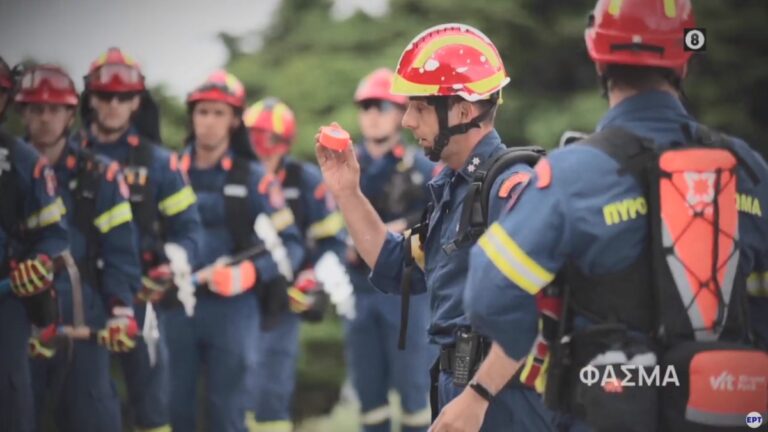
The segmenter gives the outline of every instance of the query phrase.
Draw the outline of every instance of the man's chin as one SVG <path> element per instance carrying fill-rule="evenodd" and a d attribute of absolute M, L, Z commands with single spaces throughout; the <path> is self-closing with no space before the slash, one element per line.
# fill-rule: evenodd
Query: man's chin
<path fill-rule="evenodd" d="M 97 127 L 103 132 L 107 134 L 112 134 L 124 131 L 124 130 L 128 129 L 129 125 L 125 124 L 118 125 L 112 122 L 102 122 L 97 122 Z"/>

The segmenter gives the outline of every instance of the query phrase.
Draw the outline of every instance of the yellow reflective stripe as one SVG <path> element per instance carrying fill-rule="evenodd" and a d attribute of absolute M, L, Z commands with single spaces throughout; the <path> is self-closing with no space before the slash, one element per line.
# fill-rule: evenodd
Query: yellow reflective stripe
<path fill-rule="evenodd" d="M 292 422 L 287 420 L 280 420 L 278 421 L 273 421 L 263 422 L 255 421 L 252 423 L 247 424 L 249 432 L 291 432 L 293 428 Z"/>
<path fill-rule="evenodd" d="M 666 17 L 671 18 L 675 18 L 676 16 L 676 0 L 664 0 L 664 9 Z"/>
<path fill-rule="evenodd" d="M 421 410 L 412 413 L 404 412 L 402 413 L 401 420 L 402 425 L 413 428 L 424 427 L 428 427 L 432 422 L 431 409 L 429 406 Z"/>
<path fill-rule="evenodd" d="M 307 231 L 308 238 L 316 240 L 336 236 L 345 226 L 343 217 L 339 211 L 330 214 L 323 219 L 310 225 Z"/>
<path fill-rule="evenodd" d="M 390 419 L 391 415 L 390 409 L 388 405 L 385 405 L 378 407 L 362 413 L 361 416 L 361 423 L 364 425 L 374 425 L 382 423 Z"/>
<path fill-rule="evenodd" d="M 501 82 L 502 83 L 508 80 L 503 71 L 500 71 L 495 74 L 487 78 L 470 83 L 465 85 L 472 90 L 477 93 L 484 94 L 499 86 Z"/>
<path fill-rule="evenodd" d="M 173 216 L 185 210 L 195 203 L 196 199 L 195 193 L 190 186 L 184 186 L 183 188 L 161 201 L 158 205 L 158 207 L 161 213 L 168 217 Z"/>
<path fill-rule="evenodd" d="M 136 432 L 172 432 L 172 429 L 170 425 L 165 425 L 161 426 L 152 428 L 135 428 Z"/>
<path fill-rule="evenodd" d="M 127 201 L 119 204 L 97 217 L 93 222 L 102 234 L 109 232 L 112 229 L 122 224 L 130 221 L 133 219 L 130 205 Z"/>
<path fill-rule="evenodd" d="M 610 0 L 608 11 L 611 15 L 618 16 L 623 0 Z"/>
<path fill-rule="evenodd" d="M 270 218 L 276 230 L 280 232 L 284 230 L 294 223 L 295 219 L 293 213 L 290 208 L 287 207 L 272 214 Z"/>
<path fill-rule="evenodd" d="M 52 203 L 37 212 L 34 213 L 27 218 L 26 223 L 27 228 L 30 229 L 42 228 L 49 225 L 59 222 L 64 214 L 66 214 L 66 209 L 60 197 Z"/>
<path fill-rule="evenodd" d="M 525 253 L 497 222 L 493 224 L 477 243 L 496 267 L 511 281 L 530 294 L 535 295 L 543 287 L 554 279 L 554 275 L 539 265 Z"/>

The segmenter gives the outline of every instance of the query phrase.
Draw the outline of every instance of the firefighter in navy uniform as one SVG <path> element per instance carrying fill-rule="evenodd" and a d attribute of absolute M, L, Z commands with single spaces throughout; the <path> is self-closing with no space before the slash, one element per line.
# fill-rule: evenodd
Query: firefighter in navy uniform
<path fill-rule="evenodd" d="M 252 377 L 253 389 L 253 419 L 250 414 L 248 423 L 250 432 L 289 432 L 293 430 L 291 419 L 291 404 L 296 381 L 296 375 L 299 350 L 299 323 L 302 318 L 312 322 L 321 320 L 329 300 L 315 273 L 315 264 L 327 253 L 335 254 L 340 271 L 344 271 L 340 264 L 346 249 L 346 244 L 343 237 L 343 220 L 327 192 L 318 168 L 312 164 L 296 160 L 289 155 L 296 133 L 296 121 L 292 110 L 284 103 L 274 98 L 267 98 L 252 105 L 244 114 L 244 122 L 249 131 L 254 152 L 264 166 L 267 173 L 280 181 L 287 202 L 294 215 L 295 223 L 302 235 L 306 253 L 305 258 L 290 294 L 291 311 L 285 311 L 278 325 L 260 335 L 258 364 Z"/>
<path fill-rule="evenodd" d="M 432 161 L 442 160 L 447 166 L 429 182 L 428 209 L 420 225 L 413 228 L 405 236 L 388 230 L 359 186 L 360 166 L 352 150 L 337 151 L 325 148 L 317 142 L 317 155 L 326 182 L 340 208 L 360 256 L 372 267 L 370 281 L 378 289 L 408 297 L 409 293 L 428 292 L 431 312 L 428 334 L 432 343 L 440 346 L 440 356 L 432 371 L 433 415 L 446 409 L 453 400 L 472 405 L 457 416 L 459 421 L 477 420 L 474 430 L 490 431 L 527 430 L 552 430 L 552 415 L 545 408 L 535 390 L 527 386 L 509 385 L 490 403 L 487 389 L 473 379 L 473 373 L 481 363 L 496 371 L 503 368 L 487 337 L 471 327 L 462 305 L 470 247 L 489 221 L 493 221 L 526 179 L 539 155 L 538 150 L 506 149 L 493 126 L 501 90 L 509 81 L 497 50 L 489 38 L 476 29 L 462 24 L 446 24 L 427 29 L 409 44 L 401 56 L 392 87 L 392 93 L 410 96 L 402 125 L 411 130 Z M 438 423 L 447 420 L 441 412 Z M 510 164 L 497 165 L 502 159 Z M 481 207 L 484 215 L 475 212 Z"/>
<path fill-rule="evenodd" d="M 266 98 L 254 104 L 246 110 L 243 119 L 249 131 L 254 151 L 268 173 L 280 181 L 286 200 L 304 240 L 306 256 L 290 294 L 291 311 L 286 311 L 276 327 L 260 334 L 259 359 L 254 375 L 252 392 L 255 399 L 252 419 L 249 412 L 248 428 L 251 432 L 260 431 L 288 432 L 294 429 L 291 420 L 291 405 L 296 382 L 296 374 L 299 349 L 299 323 L 301 318 L 311 322 L 321 321 L 330 300 L 318 281 L 314 266 L 326 253 L 335 254 L 338 263 L 343 258 L 346 247 L 343 237 L 344 222 L 333 201 L 327 193 L 321 174 L 315 165 L 294 159 L 289 155 L 296 133 L 296 120 L 291 109 L 284 103 L 274 98 Z"/>
<path fill-rule="evenodd" d="M 64 272 L 56 277 L 55 284 L 61 315 L 58 320 L 31 339 L 32 371 L 38 417 L 42 418 L 42 405 L 47 391 L 59 392 L 53 396 L 57 402 L 55 417 L 58 428 L 63 431 L 93 431 L 118 430 L 122 427 L 119 400 L 111 380 L 108 350 L 122 352 L 134 348 L 137 331 L 132 305 L 141 277 L 131 210 L 127 198 L 127 189 L 117 163 L 93 155 L 79 148 L 79 142 L 67 136 L 76 115 L 78 95 L 71 78 L 60 68 L 50 65 L 41 65 L 24 70 L 15 99 L 26 130 L 27 142 L 52 163 L 56 176 L 56 183 L 66 211 L 70 237 L 70 251 L 79 271 L 80 278 L 72 278 Z M 98 335 L 91 340 L 77 340 L 65 349 L 56 349 L 53 337 L 61 325 L 87 327 Z"/>
<path fill-rule="evenodd" d="M 246 408 L 250 408 L 249 377 L 256 365 L 261 327 L 279 326 L 288 305 L 287 291 L 293 272 L 298 271 L 304 256 L 302 242 L 291 211 L 286 205 L 278 181 L 255 162 L 242 117 L 245 104 L 245 89 L 237 78 L 222 69 L 211 74 L 205 82 L 189 94 L 187 101 L 192 128 L 190 141 L 181 158 L 181 166 L 199 198 L 199 207 L 203 225 L 203 245 L 197 302 L 194 318 L 188 318 L 180 307 L 168 312 L 169 343 L 174 367 L 171 376 L 172 423 L 174 430 L 195 430 L 197 377 L 205 370 L 209 431 L 245 431 Z M 283 253 L 269 248 L 270 240 L 255 232 L 254 223 L 266 215 L 282 241 Z M 223 263 L 222 258 L 246 254 L 262 242 L 267 249 L 238 261 Z M 276 380 L 275 375 L 265 379 Z"/>
<path fill-rule="evenodd" d="M 127 386 L 129 402 L 137 429 L 158 432 L 170 430 L 168 404 L 168 354 L 164 335 L 163 309 L 156 305 L 173 286 L 173 274 L 164 250 L 165 243 L 178 244 L 186 254 L 187 264 L 195 265 L 199 250 L 201 227 L 194 191 L 185 181 L 178 169 L 178 157 L 159 144 L 158 121 L 156 108 L 145 86 L 139 65 L 117 48 L 111 48 L 93 62 L 85 79 L 85 94 L 82 101 L 84 130 L 82 146 L 120 163 L 130 192 L 130 200 L 135 223 L 143 275 L 135 311 L 136 319 L 140 328 L 144 329 L 145 315 L 160 328 L 149 332 L 158 335 L 148 341 L 143 338 L 137 341 L 136 349 L 119 356 Z M 156 314 L 157 320 L 151 318 Z"/>
<path fill-rule="evenodd" d="M 0 430 L 12 432 L 30 432 L 34 426 L 33 395 L 27 351 L 32 324 L 46 326 L 56 320 L 56 301 L 52 289 L 54 274 L 53 258 L 66 249 L 68 244 L 66 224 L 63 218 L 63 206 L 56 192 L 55 177 L 46 160 L 30 148 L 0 129 L 0 195 L 4 204 L 0 207 L 0 230 L 2 239 L 0 253 L 0 285 L 8 285 L 10 289 L 0 289 Z M 0 56 L 0 122 L 13 97 L 14 82 L 10 69 Z"/>
<path fill-rule="evenodd" d="M 523 380 L 532 380 L 545 391 L 547 405 L 576 418 L 574 429 L 638 431 L 699 431 L 742 430 L 745 412 L 766 412 L 766 386 L 709 386 L 718 376 L 731 374 L 759 382 L 768 382 L 768 354 L 756 348 L 747 315 L 747 275 L 765 270 L 761 261 L 768 246 L 768 216 L 761 207 L 768 199 L 768 171 L 764 160 L 743 141 L 712 131 L 694 120 L 679 100 L 691 53 L 683 50 L 684 29 L 695 27 L 691 1 L 599 0 L 585 32 L 587 48 L 605 88 L 609 105 L 594 134 L 556 151 L 541 161 L 513 208 L 482 237 L 472 252 L 464 305 L 474 326 L 490 335 L 507 356 L 507 374 L 479 376 L 492 395 L 518 369 Z M 656 370 L 668 385 L 638 385 L 639 367 L 647 377 Z M 603 374 L 591 386 L 582 370 Z M 679 386 L 671 379 L 670 366 L 675 372 Z M 622 367 L 638 373 L 624 376 Z M 530 311 L 537 303 L 542 314 Z"/>
<path fill-rule="evenodd" d="M 428 295 L 418 295 L 411 298 L 409 316 L 409 337 L 404 350 L 398 350 L 400 298 L 379 292 L 368 280 L 370 269 L 358 255 L 352 244 L 347 253 L 347 264 L 355 292 L 355 313 L 352 319 L 345 320 L 346 351 L 351 370 L 352 382 L 360 401 L 362 430 L 372 432 L 390 430 L 391 414 L 388 397 L 390 387 L 397 390 L 401 398 L 403 427 L 409 431 L 425 431 L 430 421 L 428 400 L 429 386 L 427 371 L 436 354 L 425 336 L 429 319 Z M 403 142 L 401 122 L 407 101 L 407 97 L 392 94 L 390 90 L 394 74 L 390 69 L 380 68 L 370 73 L 361 80 L 354 95 L 362 137 L 356 151 L 361 167 L 360 187 L 366 197 L 370 200 L 378 214 L 393 232 L 401 232 L 419 222 L 429 193 L 427 184 L 431 179 L 436 166 L 419 151 Z"/>

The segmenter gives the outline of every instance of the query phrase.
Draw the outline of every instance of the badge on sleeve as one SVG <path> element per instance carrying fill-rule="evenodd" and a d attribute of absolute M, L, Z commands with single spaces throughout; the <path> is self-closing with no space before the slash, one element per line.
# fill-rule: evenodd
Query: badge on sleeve
<path fill-rule="evenodd" d="M 507 203 L 504 211 L 507 212 L 511 210 L 518 200 L 522 193 L 529 183 L 531 177 L 531 173 L 525 172 L 517 172 L 512 175 L 503 182 L 498 193 L 498 197 L 507 200 Z"/>

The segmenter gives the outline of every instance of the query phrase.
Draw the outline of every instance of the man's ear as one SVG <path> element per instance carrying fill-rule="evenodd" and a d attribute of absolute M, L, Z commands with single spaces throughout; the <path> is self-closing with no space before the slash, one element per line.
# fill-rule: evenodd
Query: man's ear
<path fill-rule="evenodd" d="M 475 104 L 466 100 L 462 100 L 458 105 L 460 118 L 459 118 L 461 123 L 466 123 L 472 120 L 477 114 L 477 108 Z"/>

